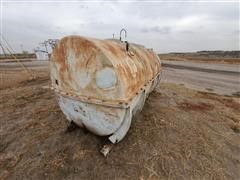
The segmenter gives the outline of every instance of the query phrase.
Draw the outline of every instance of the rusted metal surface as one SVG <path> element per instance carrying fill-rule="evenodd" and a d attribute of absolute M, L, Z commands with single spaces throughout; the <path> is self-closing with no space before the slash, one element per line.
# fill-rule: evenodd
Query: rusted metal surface
<path fill-rule="evenodd" d="M 110 142 L 105 144 L 104 144 L 100 151 L 105 157 L 107 156 L 113 147 L 114 144 Z"/>
<path fill-rule="evenodd" d="M 159 83 L 161 75 L 161 64 L 157 55 L 151 50 L 139 45 L 124 42 L 116 40 L 101 40 L 90 38 L 86 38 L 78 36 L 68 36 L 59 41 L 52 54 L 50 64 L 52 87 L 56 92 L 59 104 L 64 113 L 69 121 L 73 121 L 80 126 L 83 126 L 95 133 L 103 136 L 110 135 L 109 140 L 113 143 L 119 142 L 123 138 L 130 127 L 132 116 L 136 111 L 141 109 L 148 95 L 156 86 Z"/>

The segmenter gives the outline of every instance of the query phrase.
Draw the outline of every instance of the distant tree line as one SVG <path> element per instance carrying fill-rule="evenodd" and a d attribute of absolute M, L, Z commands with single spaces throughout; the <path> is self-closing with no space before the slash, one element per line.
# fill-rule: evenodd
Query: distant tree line
<path fill-rule="evenodd" d="M 193 55 L 196 56 L 202 56 L 209 57 L 207 56 L 223 57 L 240 58 L 240 51 L 224 51 L 220 50 L 210 51 L 203 50 L 205 51 L 189 52 L 175 52 L 160 54 L 158 55 L 172 55 L 189 56 Z"/>
<path fill-rule="evenodd" d="M 36 57 L 35 53 L 16 53 L 12 55 L 10 54 L 5 54 L 7 55 L 1 54 L 0 55 L 0 59 L 15 59 L 16 56 L 17 59 L 21 59 L 32 58 L 30 59 L 35 58 L 36 58 Z"/>

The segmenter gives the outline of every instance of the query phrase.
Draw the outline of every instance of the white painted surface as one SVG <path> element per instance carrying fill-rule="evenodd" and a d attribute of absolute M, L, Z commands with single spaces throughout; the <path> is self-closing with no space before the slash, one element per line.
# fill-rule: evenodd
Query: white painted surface
<path fill-rule="evenodd" d="M 58 101 L 61 109 L 66 116 L 69 121 L 73 121 L 80 126 L 85 127 L 92 132 L 98 135 L 104 136 L 109 135 L 115 132 L 120 126 L 123 120 L 125 113 L 125 109 L 107 107 L 103 107 L 103 106 L 85 103 L 65 97 L 61 96 L 58 96 Z"/>
<path fill-rule="evenodd" d="M 101 70 L 96 73 L 96 82 L 98 87 L 104 89 L 110 88 L 115 86 L 117 82 L 117 79 L 116 74 L 114 70 L 108 67 L 106 68 L 105 68 Z"/>
<path fill-rule="evenodd" d="M 89 73 L 86 71 L 77 71 L 76 73 L 76 77 L 75 75 L 77 83 L 80 87 L 80 88 L 84 89 L 92 80 L 91 73 Z"/>
<path fill-rule="evenodd" d="M 78 125 L 82 127 L 86 127 L 90 131 L 98 135 L 103 136 L 111 135 L 108 139 L 113 143 L 118 143 L 124 138 L 128 131 L 131 125 L 132 117 L 137 111 L 141 110 L 148 95 L 158 84 L 160 80 L 160 76 L 157 76 L 155 80 L 147 85 L 144 91 L 136 96 L 131 102 L 129 108 L 117 108 L 104 106 L 100 105 L 85 103 L 71 98 L 58 95 L 58 102 L 62 111 L 66 116 L 69 121 L 73 121 Z"/>

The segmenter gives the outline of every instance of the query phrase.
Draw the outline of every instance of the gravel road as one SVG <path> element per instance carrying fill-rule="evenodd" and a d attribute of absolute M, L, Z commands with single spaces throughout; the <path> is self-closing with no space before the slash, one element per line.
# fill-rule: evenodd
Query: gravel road
<path fill-rule="evenodd" d="M 224 95 L 240 95 L 240 65 L 232 64 L 215 64 L 201 63 L 181 61 L 167 61 L 162 61 L 163 69 L 163 76 L 162 81 L 167 82 L 185 85 L 186 87 L 202 91 L 208 91 Z M 28 67 L 33 69 L 44 68 L 48 68 L 48 61 L 24 61 L 23 64 Z M 17 62 L 0 62 L 0 70 L 12 70 L 12 68 L 19 69 L 23 67 Z"/>
<path fill-rule="evenodd" d="M 209 91 L 214 92 L 218 94 L 229 95 L 239 95 L 240 91 L 240 65 L 232 64 L 233 65 L 227 64 L 217 64 L 197 63 L 193 62 L 175 61 L 162 61 L 163 69 L 163 82 L 169 82 L 179 84 L 183 84 L 187 87 L 203 91 Z"/>

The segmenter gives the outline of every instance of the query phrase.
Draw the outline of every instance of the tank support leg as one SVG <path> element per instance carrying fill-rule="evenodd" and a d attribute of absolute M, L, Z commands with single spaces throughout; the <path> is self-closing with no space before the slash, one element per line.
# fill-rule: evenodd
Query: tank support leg
<path fill-rule="evenodd" d="M 65 131 L 67 133 L 71 132 L 78 128 L 78 126 L 72 121 L 70 122 L 68 121 L 67 127 Z"/>
<path fill-rule="evenodd" d="M 124 119 L 122 124 L 118 130 L 116 131 L 108 138 L 113 144 L 116 143 L 120 142 L 125 136 L 127 133 L 130 127 L 131 123 L 132 115 L 132 111 L 130 110 L 130 106 L 126 111 Z"/>
<path fill-rule="evenodd" d="M 128 131 L 130 127 L 131 123 L 132 116 L 132 112 L 129 107 L 126 111 L 123 122 L 119 129 L 112 134 L 108 139 L 108 142 L 104 144 L 100 152 L 106 157 L 114 146 L 114 144 L 119 142 L 124 138 Z"/>
<path fill-rule="evenodd" d="M 106 157 L 114 146 L 114 144 L 108 140 L 108 142 L 104 143 L 104 144 L 101 149 L 100 152 L 101 153 Z"/>

